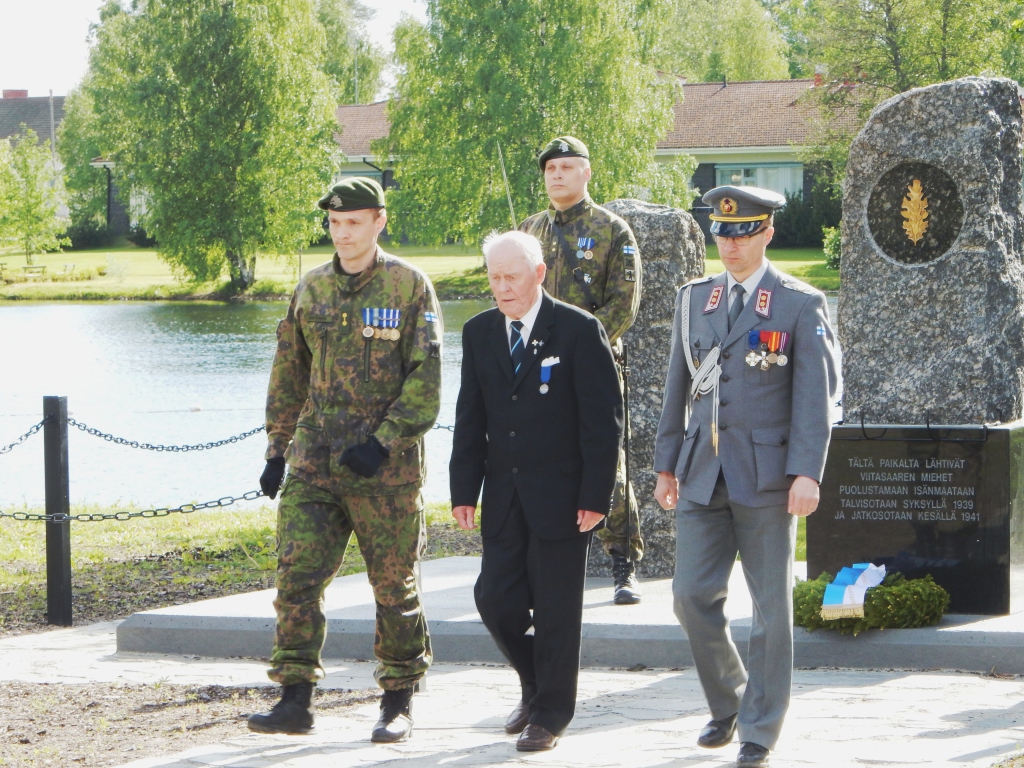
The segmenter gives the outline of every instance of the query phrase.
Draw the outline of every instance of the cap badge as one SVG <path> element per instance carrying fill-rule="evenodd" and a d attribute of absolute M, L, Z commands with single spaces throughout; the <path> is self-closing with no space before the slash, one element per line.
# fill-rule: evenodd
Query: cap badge
<path fill-rule="evenodd" d="M 559 145 L 559 150 L 564 153 L 569 151 L 569 147 L 567 143 L 563 141 Z"/>
<path fill-rule="evenodd" d="M 719 205 L 720 209 L 723 214 L 731 214 L 735 213 L 737 209 L 737 202 L 731 198 L 726 197 L 721 199 Z"/>
<path fill-rule="evenodd" d="M 340 207 L 344 204 L 338 195 L 333 195 L 331 198 L 330 202 L 331 206 Z"/>

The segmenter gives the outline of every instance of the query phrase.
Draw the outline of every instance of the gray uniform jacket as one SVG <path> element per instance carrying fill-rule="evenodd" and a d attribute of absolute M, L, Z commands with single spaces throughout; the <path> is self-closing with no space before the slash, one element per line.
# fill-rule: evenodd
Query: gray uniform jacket
<path fill-rule="evenodd" d="M 831 430 L 832 410 L 837 384 L 834 332 L 830 324 L 825 296 L 815 289 L 776 270 L 770 263 L 755 292 L 749 298 L 730 333 L 728 329 L 727 274 L 691 282 L 689 339 L 681 339 L 681 305 L 684 288 L 677 293 L 670 357 L 655 451 L 654 470 L 674 473 L 679 481 L 679 497 L 701 505 L 709 502 L 721 468 L 732 500 L 754 508 L 787 503 L 789 487 L 796 475 L 822 479 Z M 718 417 L 719 452 L 716 456 L 712 441 L 713 396 L 709 393 L 690 401 L 691 374 L 684 355 L 690 354 L 698 366 L 715 346 L 721 346 L 720 408 Z M 750 331 L 779 331 L 789 334 L 784 351 L 788 365 L 749 366 L 745 359 L 750 351 Z M 715 288 L 721 287 L 717 304 L 713 299 Z"/>

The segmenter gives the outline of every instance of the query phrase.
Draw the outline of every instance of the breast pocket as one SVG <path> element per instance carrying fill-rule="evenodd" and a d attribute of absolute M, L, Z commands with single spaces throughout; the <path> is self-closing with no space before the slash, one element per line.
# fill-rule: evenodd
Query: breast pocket
<path fill-rule="evenodd" d="M 691 332 L 690 352 L 693 358 L 694 366 L 699 367 L 711 350 L 719 344 L 718 340 L 713 334 L 705 333 L 696 334 Z"/>

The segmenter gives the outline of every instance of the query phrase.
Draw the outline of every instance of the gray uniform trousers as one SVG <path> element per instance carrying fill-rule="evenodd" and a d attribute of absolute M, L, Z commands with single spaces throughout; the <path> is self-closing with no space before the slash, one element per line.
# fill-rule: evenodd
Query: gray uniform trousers
<path fill-rule="evenodd" d="M 729 500 L 724 478 L 720 475 L 708 506 L 681 499 L 676 508 L 676 571 L 673 583 L 674 610 L 689 639 L 698 674 L 714 719 L 722 719 L 738 712 L 738 733 L 740 742 L 753 742 L 774 750 L 789 706 L 793 663 L 792 606 L 793 562 L 797 522 L 784 505 L 753 508 Z M 731 637 L 725 607 L 729 579 L 738 551 L 753 604 L 753 612 L 746 668 Z"/>

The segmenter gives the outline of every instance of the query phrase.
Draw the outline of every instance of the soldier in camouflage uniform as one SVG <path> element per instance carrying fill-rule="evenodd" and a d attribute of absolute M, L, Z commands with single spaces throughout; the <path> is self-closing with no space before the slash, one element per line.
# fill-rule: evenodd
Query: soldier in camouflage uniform
<path fill-rule="evenodd" d="M 518 229 L 538 237 L 542 244 L 548 272 L 543 288 L 554 297 L 590 312 L 601 320 L 618 359 L 621 363 L 621 336 L 634 322 L 640 304 L 642 269 L 636 242 L 628 223 L 610 211 L 594 203 L 586 188 L 591 175 L 588 149 L 582 141 L 570 136 L 554 138 L 540 153 L 539 162 L 551 204 L 548 209 L 526 219 Z M 620 458 L 612 508 L 605 528 L 597 533 L 613 562 L 615 604 L 634 604 L 640 602 L 641 593 L 633 565 L 643 557 L 643 543 L 639 523 L 638 508 L 631 484 L 627 485 L 625 475 L 625 453 L 623 449 Z"/>
<path fill-rule="evenodd" d="M 290 470 L 282 488 L 278 516 L 277 627 L 269 677 L 283 685 L 282 699 L 269 713 L 250 716 L 249 728 L 263 732 L 306 733 L 313 727 L 312 692 L 323 672 L 319 656 L 325 639 L 324 591 L 340 567 L 352 532 L 356 535 L 376 601 L 375 678 L 384 690 L 380 719 L 371 733 L 374 741 L 394 742 L 408 736 L 412 729 L 411 707 L 412 691 L 431 663 L 430 641 L 414 571 L 426 536 L 420 491 L 424 476 L 424 434 L 433 427 L 440 405 L 442 324 L 430 279 L 415 267 L 382 251 L 375 242 L 386 221 L 383 189 L 372 179 L 350 178 L 334 186 L 318 204 L 327 211 L 330 232 L 337 251 L 332 261 L 304 275 L 277 330 L 278 345 L 269 383 L 266 414 L 269 443 L 261 486 L 271 499 L 279 491 L 286 462 Z"/>

